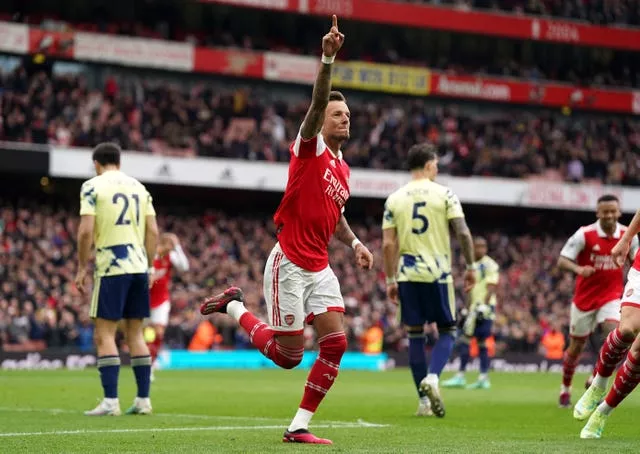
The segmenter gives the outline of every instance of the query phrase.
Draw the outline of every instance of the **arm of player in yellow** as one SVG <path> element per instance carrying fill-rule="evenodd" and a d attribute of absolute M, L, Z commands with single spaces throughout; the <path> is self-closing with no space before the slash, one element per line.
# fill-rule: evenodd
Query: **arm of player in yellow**
<path fill-rule="evenodd" d="M 93 242 L 95 223 L 95 215 L 81 215 L 78 231 L 78 257 L 79 269 L 84 270 L 87 268 L 91 253 L 91 247 Z"/>
<path fill-rule="evenodd" d="M 146 224 L 145 227 L 145 237 L 144 242 L 148 260 L 148 265 L 150 269 L 153 265 L 153 262 L 156 250 L 159 233 L 155 214 L 151 215 L 147 215 L 145 219 Z"/>
<path fill-rule="evenodd" d="M 383 231 L 383 258 L 385 275 L 387 279 L 395 279 L 396 274 L 398 267 L 398 262 L 399 258 L 398 253 L 398 245 L 397 232 L 394 226 L 393 228 L 385 228 Z"/>

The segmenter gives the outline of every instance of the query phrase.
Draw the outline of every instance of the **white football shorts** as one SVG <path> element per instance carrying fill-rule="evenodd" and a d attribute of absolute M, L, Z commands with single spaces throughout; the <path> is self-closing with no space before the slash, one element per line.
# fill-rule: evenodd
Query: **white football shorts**
<path fill-rule="evenodd" d="M 573 302 L 571 306 L 570 317 L 570 336 L 578 338 L 583 338 L 587 337 L 595 330 L 596 326 L 606 321 L 620 322 L 620 313 L 621 301 L 617 299 L 605 304 L 598 309 L 590 311 L 581 311 Z"/>
<path fill-rule="evenodd" d="M 169 321 L 170 311 L 171 308 L 170 301 L 167 300 L 159 306 L 155 308 L 151 308 L 150 313 L 150 323 L 156 325 L 167 326 Z"/>
<path fill-rule="evenodd" d="M 338 280 L 331 268 L 327 266 L 324 270 L 317 272 L 307 271 L 291 262 L 284 254 L 277 243 L 266 262 L 264 274 L 264 296 L 266 301 L 270 326 L 275 330 L 283 334 L 297 335 L 303 333 L 305 321 L 311 323 L 314 317 L 320 314 L 331 311 L 344 312 L 344 302 L 342 297 Z"/>

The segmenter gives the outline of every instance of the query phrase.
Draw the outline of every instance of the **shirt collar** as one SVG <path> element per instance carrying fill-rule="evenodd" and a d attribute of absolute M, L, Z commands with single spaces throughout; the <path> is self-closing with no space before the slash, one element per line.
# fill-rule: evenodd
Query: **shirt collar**
<path fill-rule="evenodd" d="M 598 236 L 602 238 L 607 238 L 608 234 L 603 230 L 601 226 L 600 221 L 596 221 L 596 228 Z M 615 239 L 619 239 L 621 235 L 621 228 L 620 224 L 616 224 L 616 229 L 613 234 L 612 237 Z"/>

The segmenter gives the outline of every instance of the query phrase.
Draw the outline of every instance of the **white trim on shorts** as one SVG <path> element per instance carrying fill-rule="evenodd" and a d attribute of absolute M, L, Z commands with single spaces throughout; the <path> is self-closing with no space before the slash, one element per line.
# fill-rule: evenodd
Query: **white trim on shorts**
<path fill-rule="evenodd" d="M 165 326 L 165 328 L 168 324 L 170 315 L 171 307 L 170 301 L 166 300 L 160 305 L 154 308 L 150 308 L 150 315 L 149 320 L 151 324 Z"/>

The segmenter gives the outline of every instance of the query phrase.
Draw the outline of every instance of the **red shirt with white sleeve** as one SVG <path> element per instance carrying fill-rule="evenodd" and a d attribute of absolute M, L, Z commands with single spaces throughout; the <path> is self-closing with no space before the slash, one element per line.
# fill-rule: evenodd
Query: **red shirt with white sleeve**
<path fill-rule="evenodd" d="M 599 309 L 607 303 L 621 298 L 624 286 L 624 267 L 617 268 L 611 256 L 611 251 L 626 230 L 626 226 L 618 224 L 614 233 L 610 236 L 603 231 L 598 220 L 593 224 L 581 227 L 567 242 L 561 251 L 561 255 L 575 262 L 580 266 L 590 266 L 595 269 L 595 273 L 589 277 L 576 276 L 574 303 L 578 309 L 585 312 Z M 630 260 L 635 259 L 639 246 L 637 235 L 632 240 L 629 253 Z"/>
<path fill-rule="evenodd" d="M 320 134 L 306 141 L 299 135 L 290 147 L 290 160 L 287 184 L 283 198 L 274 216 L 274 221 L 278 228 L 278 239 L 283 252 L 291 262 L 308 271 L 316 272 L 328 267 L 328 244 L 335 231 L 346 202 L 350 195 L 349 186 L 350 168 L 342 158 L 341 152 L 336 156 L 329 150 Z"/>
<path fill-rule="evenodd" d="M 188 260 L 179 244 L 175 249 L 162 256 L 156 255 L 154 259 L 153 266 L 155 279 L 150 290 L 150 308 L 153 309 L 159 307 L 164 303 L 170 301 L 170 297 L 169 286 L 171 282 L 172 273 L 174 268 L 180 271 L 187 271 L 189 267 Z"/>

